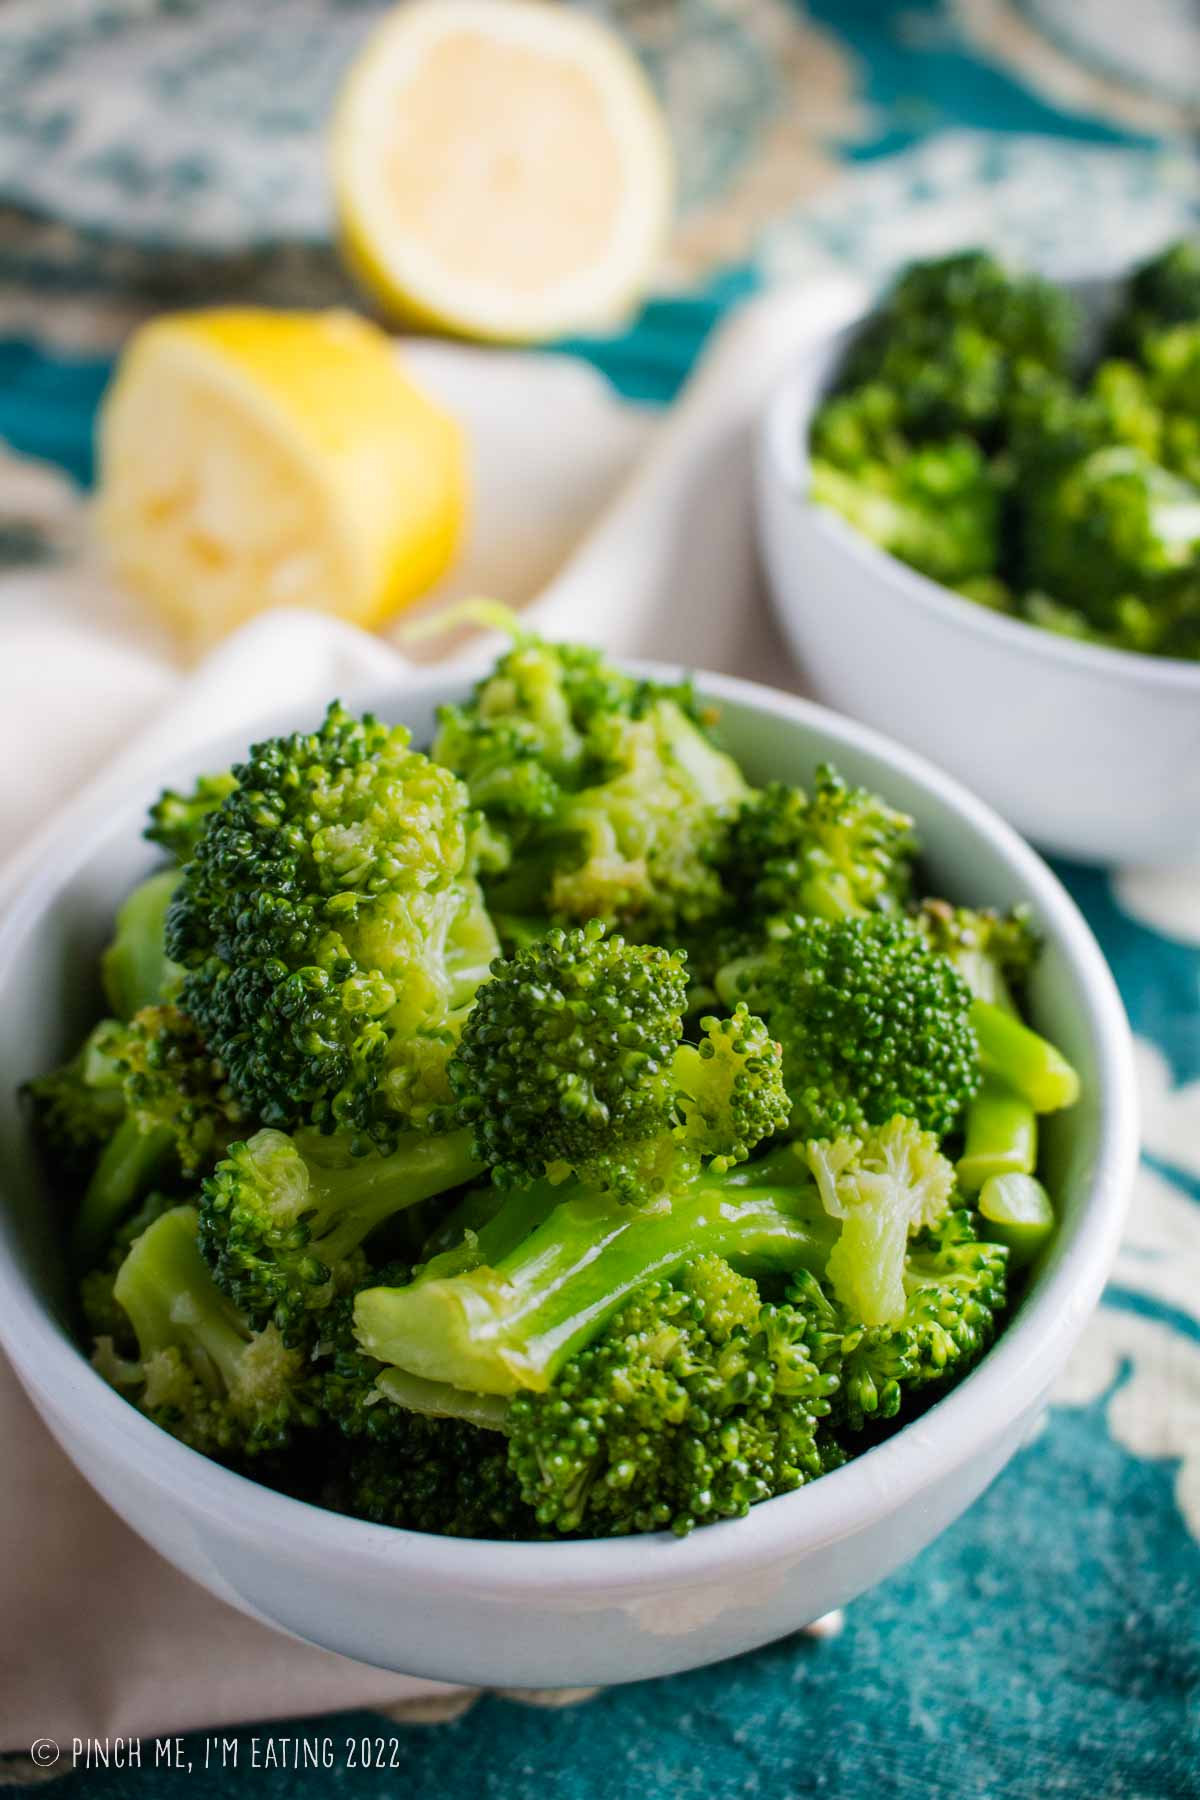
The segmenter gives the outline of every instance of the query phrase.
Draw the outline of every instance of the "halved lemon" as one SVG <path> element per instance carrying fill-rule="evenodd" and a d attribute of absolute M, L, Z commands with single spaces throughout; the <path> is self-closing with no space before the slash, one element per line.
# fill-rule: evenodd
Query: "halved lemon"
<path fill-rule="evenodd" d="M 119 577 L 200 648 L 261 611 L 285 605 L 317 609 L 370 627 L 433 585 L 452 557 L 464 520 L 467 482 L 465 449 L 457 423 L 407 379 L 391 341 L 380 329 L 350 314 L 225 309 L 168 316 L 143 327 L 130 342 L 104 403 L 98 430 L 99 486 L 96 520 Z"/>
<path fill-rule="evenodd" d="M 335 196 L 347 259 L 382 305 L 404 317 L 464 336 L 526 342 L 611 323 L 638 297 L 654 270 L 669 225 L 673 190 L 672 156 L 661 110 L 636 60 L 612 31 L 586 13 L 536 0 L 412 0 L 380 25 L 346 80 L 334 114 L 331 145 Z"/>

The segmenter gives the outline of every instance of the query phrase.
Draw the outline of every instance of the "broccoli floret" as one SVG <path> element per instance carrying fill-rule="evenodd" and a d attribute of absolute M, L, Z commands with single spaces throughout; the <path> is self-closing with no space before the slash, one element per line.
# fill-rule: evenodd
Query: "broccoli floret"
<path fill-rule="evenodd" d="M 714 865 L 726 813 L 750 792 L 734 761 L 711 744 L 673 699 L 658 699 L 637 719 L 611 718 L 593 730 L 592 740 L 607 777 L 565 798 L 547 832 L 555 840 L 546 906 L 551 917 L 566 922 L 600 919 L 640 938 L 658 938 L 721 915 L 726 898 Z M 535 839 L 530 847 L 535 867 L 539 848 Z"/>
<path fill-rule="evenodd" d="M 294 1138 L 267 1127 L 233 1146 L 204 1185 L 200 1209 L 200 1245 L 219 1286 L 257 1328 L 273 1322 L 288 1344 L 307 1342 L 319 1331 L 322 1313 L 366 1272 L 360 1246 L 371 1232 L 405 1209 L 476 1178 L 482 1167 L 471 1155 L 470 1133 L 409 1134 L 388 1153 L 355 1154 L 351 1140 L 309 1132 Z"/>
<path fill-rule="evenodd" d="M 1129 446 L 1112 445 L 1091 452 L 1044 483 L 1028 502 L 1021 522 L 1021 546 L 1026 585 L 1081 613 L 1098 630 L 1119 636 L 1130 632 L 1129 607 L 1140 608 L 1152 625 L 1156 594 L 1181 574 L 1194 570 L 1200 550 L 1200 492 Z"/>
<path fill-rule="evenodd" d="M 129 1020 L 136 1013 L 176 993 L 183 973 L 169 958 L 165 946 L 165 918 L 179 882 L 178 869 L 165 869 L 155 873 L 133 890 L 117 912 L 115 936 L 101 958 L 102 981 L 111 1011 L 120 1019 Z"/>
<path fill-rule="evenodd" d="M 852 1132 L 902 1114 L 939 1135 L 951 1129 L 981 1081 L 979 1055 L 971 1013 L 971 992 L 962 977 L 907 919 L 883 916 L 838 921 L 796 919 L 757 953 L 720 971 L 716 988 L 727 1004 L 740 998 L 764 1019 L 783 1049 L 783 1079 L 791 1100 L 790 1133 L 803 1140 Z"/>
<path fill-rule="evenodd" d="M 526 1540 L 547 1536 L 521 1495 L 519 1484 L 509 1469 L 507 1444 L 501 1434 L 460 1421 L 398 1410 L 394 1432 L 386 1442 L 370 1441 L 353 1454 L 347 1483 L 346 1510 L 369 1521 L 398 1528 L 460 1538 Z"/>
<path fill-rule="evenodd" d="M 109 1339 L 98 1343 L 95 1361 L 101 1372 L 156 1423 L 202 1453 L 223 1459 L 252 1458 L 286 1449 L 296 1431 L 312 1428 L 320 1423 L 304 1355 L 286 1348 L 274 1325 L 255 1332 L 214 1284 L 197 1245 L 197 1213 L 182 1205 L 162 1214 L 133 1242 L 115 1278 L 112 1297 L 128 1319 L 137 1345 L 135 1357 L 122 1357 Z"/>
<path fill-rule="evenodd" d="M 199 776 L 190 794 L 167 788 L 150 810 L 150 823 L 144 834 L 146 838 L 162 847 L 180 867 L 190 861 L 209 816 L 238 786 L 237 776 L 231 770 L 220 774 Z"/>
<path fill-rule="evenodd" d="M 186 970 L 180 1002 L 195 1017 L 246 1110 L 266 1125 L 284 1129 L 308 1122 L 323 1130 L 350 1127 L 386 1147 L 403 1127 L 420 1126 L 447 1096 L 445 1066 L 459 1024 L 498 945 L 472 872 L 471 817 L 466 791 L 452 774 L 410 749 L 407 730 L 353 717 L 335 703 L 318 732 L 268 740 L 233 772 L 238 784 L 207 817 L 168 914 L 168 949 Z"/>
<path fill-rule="evenodd" d="M 991 575 L 997 564 L 1000 545 L 1002 484 L 998 473 L 981 448 L 966 436 L 908 446 L 889 460 L 864 459 L 847 468 L 815 455 L 812 462 L 810 495 L 814 501 L 841 514 L 851 526 L 882 549 L 935 581 L 955 585 Z"/>
<path fill-rule="evenodd" d="M 500 1394 L 547 1387 L 568 1357 L 594 1338 L 635 1289 L 652 1279 L 665 1278 L 699 1255 L 714 1253 L 748 1274 L 786 1272 L 808 1265 L 821 1272 L 838 1231 L 806 1166 L 788 1145 L 767 1158 L 717 1174 L 703 1173 L 667 1207 L 640 1210 L 586 1188 L 569 1188 L 544 1221 L 496 1261 L 445 1277 L 432 1268 L 404 1288 L 368 1287 L 355 1300 L 355 1326 L 360 1346 L 369 1354 L 425 1379 L 475 1393 Z"/>
<path fill-rule="evenodd" d="M 785 1124 L 788 1110 L 780 1073 L 780 1052 L 762 1024 L 742 1009 L 726 1020 L 704 1019 L 698 1046 L 681 1043 L 688 982 L 683 957 L 658 947 L 628 944 L 594 920 L 578 931 L 553 930 L 540 942 L 492 965 L 492 979 L 482 986 L 449 1069 L 459 1118 L 472 1129 L 476 1152 L 504 1186 L 569 1173 L 631 1199 L 652 1199 L 687 1179 L 706 1157 L 719 1169 L 744 1159 L 755 1144 Z"/>
<path fill-rule="evenodd" d="M 611 667 L 596 650 L 549 644 L 517 630 L 515 644 L 464 707 L 443 708 L 432 755 L 462 777 L 474 804 L 483 810 L 498 854 L 489 865 L 486 885 L 490 908 L 502 919 L 534 918 L 567 924 L 595 917 L 644 939 L 675 931 L 720 913 L 725 897 L 711 865 L 724 811 L 749 791 L 734 761 L 714 746 L 690 688 L 640 681 Z"/>
<path fill-rule="evenodd" d="M 811 1141 L 804 1152 L 829 1215 L 841 1222 L 840 1233 L 827 1261 L 827 1275 L 834 1294 L 853 1318 L 867 1325 L 895 1325 L 903 1314 L 905 1303 L 904 1272 L 910 1238 L 923 1228 L 937 1225 L 948 1210 L 954 1190 L 955 1169 L 940 1152 L 937 1138 L 909 1118 L 897 1116 L 864 1137 Z"/>
<path fill-rule="evenodd" d="M 117 1021 L 101 1020 L 68 1063 L 26 1083 L 23 1090 L 32 1107 L 34 1127 L 41 1148 L 54 1171 L 73 1183 L 89 1174 L 106 1142 L 120 1123 L 124 1113 L 120 1070 L 107 1048 L 112 1034 L 121 1032 Z"/>
<path fill-rule="evenodd" d="M 107 1020 L 90 1039 L 93 1063 L 110 1074 L 120 1098 L 120 1117 L 100 1152 L 80 1202 L 72 1236 L 79 1267 L 90 1266 L 121 1220 L 156 1183 L 195 1178 L 214 1162 L 235 1135 L 244 1115 L 228 1087 L 221 1065 L 213 1059 L 191 1019 L 172 1004 L 142 1008 L 127 1024 Z"/>
<path fill-rule="evenodd" d="M 975 997 L 1011 1008 L 1024 991 L 1043 942 L 1027 907 L 1021 906 L 1006 914 L 994 910 L 958 907 L 942 899 L 926 899 L 916 912 L 916 921 L 934 950 L 950 960 Z"/>
<path fill-rule="evenodd" d="M 914 265 L 903 273 L 876 316 L 853 347 L 842 373 L 842 385 L 849 389 L 867 382 L 882 384 L 899 398 L 899 419 L 905 431 L 920 439 L 939 439 L 962 431 L 990 446 L 1002 438 L 1013 400 L 1029 370 L 1066 371 L 1077 347 L 1080 323 L 1077 307 L 1066 294 L 1038 276 L 1010 274 L 986 251 L 968 251 Z"/>
<path fill-rule="evenodd" d="M 549 1391 L 516 1395 L 506 1413 L 510 1465 L 540 1526 L 599 1537 L 668 1528 L 680 1536 L 710 1520 L 744 1516 L 752 1504 L 800 1486 L 823 1470 L 818 1432 L 838 1385 L 837 1374 L 818 1370 L 805 1347 L 806 1315 L 788 1306 L 762 1305 L 756 1285 L 714 1256 L 688 1264 L 674 1283 L 659 1281 L 642 1286 L 596 1341 L 568 1362 Z"/>
<path fill-rule="evenodd" d="M 1138 355 L 1148 333 L 1162 328 L 1200 320 L 1200 237 L 1176 242 L 1142 266 L 1132 278 L 1126 304 L 1114 322 L 1111 334 L 1113 346 L 1122 353 Z"/>
<path fill-rule="evenodd" d="M 895 1323 L 868 1326 L 832 1296 L 811 1271 L 801 1271 L 788 1282 L 788 1301 L 808 1319 L 805 1344 L 817 1368 L 840 1377 L 833 1403 L 833 1422 L 854 1431 L 899 1414 L 907 1391 L 950 1385 L 968 1372 L 992 1340 L 1005 1304 L 1008 1251 L 1000 1244 L 979 1240 L 968 1212 L 955 1209 L 910 1240 L 902 1274 L 904 1310 Z"/>
<path fill-rule="evenodd" d="M 801 914 L 830 920 L 897 909 L 910 898 L 912 861 L 917 847 L 911 818 L 889 807 L 880 796 L 848 784 L 829 764 L 821 764 L 816 771 L 812 795 L 783 782 L 772 782 L 749 798 L 733 818 L 722 857 L 721 874 L 735 900 L 740 931 L 779 915 Z"/>

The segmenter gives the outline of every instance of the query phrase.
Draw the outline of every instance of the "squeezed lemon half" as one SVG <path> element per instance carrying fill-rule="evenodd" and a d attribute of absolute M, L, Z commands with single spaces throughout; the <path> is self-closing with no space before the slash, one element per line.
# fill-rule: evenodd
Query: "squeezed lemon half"
<path fill-rule="evenodd" d="M 379 329 L 350 314 L 231 309 L 168 316 L 144 327 L 132 339 L 104 403 L 98 429 L 98 526 L 119 578 L 167 618 L 196 647 L 203 647 L 261 611 L 286 605 L 316 609 L 371 627 L 426 590 L 446 568 L 462 532 L 467 488 L 465 448 L 456 422 L 408 379 L 390 339 Z"/>

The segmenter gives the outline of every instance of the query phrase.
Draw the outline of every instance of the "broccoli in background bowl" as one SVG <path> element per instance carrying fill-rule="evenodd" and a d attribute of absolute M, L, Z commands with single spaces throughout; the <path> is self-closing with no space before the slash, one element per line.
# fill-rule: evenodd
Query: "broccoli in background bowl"
<path fill-rule="evenodd" d="M 1037 276 L 1011 273 L 981 250 L 911 266 L 848 348 L 810 430 L 811 496 L 910 567 L 982 604 L 1081 641 L 1180 659 L 1200 659 L 1200 244 L 1182 242 L 1135 271 L 1098 330 L 1069 292 Z"/>

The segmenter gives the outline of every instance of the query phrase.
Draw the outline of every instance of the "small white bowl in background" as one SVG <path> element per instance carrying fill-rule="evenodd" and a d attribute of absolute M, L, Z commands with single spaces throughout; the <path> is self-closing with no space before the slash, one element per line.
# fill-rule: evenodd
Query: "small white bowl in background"
<path fill-rule="evenodd" d="M 1139 654 L 1076 642 L 974 603 L 883 552 L 833 511 L 810 500 L 808 429 L 860 321 L 812 343 L 768 402 L 756 455 L 759 540 L 777 618 L 799 665 L 819 699 L 887 733 L 946 768 L 1045 850 L 1101 863 L 1200 865 L 1200 663 Z M 1094 317 L 1110 302 L 1111 282 L 1065 282 Z"/>
<path fill-rule="evenodd" d="M 724 739 L 755 779 L 806 780 L 825 757 L 917 817 L 924 845 L 927 888 L 967 902 L 1031 906 L 1047 941 L 1030 993 L 1034 1019 L 1076 1062 L 1084 1087 L 1079 1106 L 1046 1122 L 1044 1152 L 1062 1223 L 1051 1250 L 995 1346 L 961 1386 L 887 1441 L 809 1487 L 756 1507 L 747 1518 L 702 1528 L 684 1541 L 660 1535 L 603 1541 L 540 1543 L 465 1542 L 374 1526 L 286 1498 L 206 1460 L 155 1427 L 93 1372 L 72 1337 L 60 1229 L 40 1181 L 16 1085 L 67 1055 L 96 1013 L 95 964 L 118 902 L 155 860 L 139 836 L 152 793 L 140 782 L 86 832 L 73 823 L 49 841 L 24 889 L 4 898 L 0 949 L 0 1341 L 47 1426 L 100 1495 L 160 1553 L 219 1597 L 281 1630 L 379 1667 L 466 1684 L 553 1687 L 625 1682 L 709 1663 L 773 1640 L 849 1601 L 922 1549 L 981 1493 L 1027 1436 L 1098 1298 L 1117 1245 L 1137 1154 L 1134 1085 L 1128 1028 L 1112 978 L 1081 914 L 1043 862 L 986 807 L 945 776 L 872 732 L 796 698 L 720 676 L 700 675 L 697 690 L 722 710 Z M 437 703 L 465 698 L 466 681 L 441 680 L 347 698 L 409 724 L 418 743 L 429 741 Z M 163 771 L 160 785 L 226 765 L 245 750 L 248 732 Z M 293 713 L 254 734 L 312 725 Z"/>

